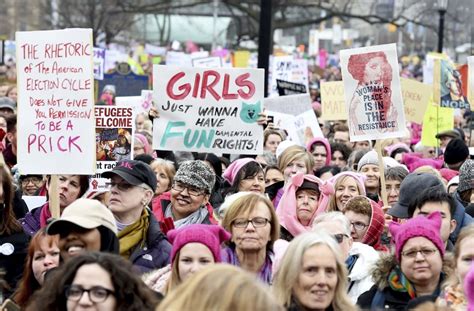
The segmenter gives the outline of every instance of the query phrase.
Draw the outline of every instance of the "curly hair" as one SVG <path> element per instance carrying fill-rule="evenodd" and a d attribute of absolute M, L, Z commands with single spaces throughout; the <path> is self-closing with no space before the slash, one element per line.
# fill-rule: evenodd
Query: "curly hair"
<path fill-rule="evenodd" d="M 65 295 L 65 287 L 72 283 L 79 268 L 88 264 L 97 264 L 109 273 L 114 287 L 117 304 L 117 311 L 136 310 L 136 311 L 147 310 L 154 310 L 158 302 L 157 296 L 145 284 L 133 270 L 132 264 L 128 261 L 117 255 L 99 252 L 91 252 L 72 258 L 54 271 L 48 280 L 48 286 L 45 286 L 34 294 L 30 302 L 27 306 L 26 310 L 66 310 L 67 302 L 67 298 Z"/>

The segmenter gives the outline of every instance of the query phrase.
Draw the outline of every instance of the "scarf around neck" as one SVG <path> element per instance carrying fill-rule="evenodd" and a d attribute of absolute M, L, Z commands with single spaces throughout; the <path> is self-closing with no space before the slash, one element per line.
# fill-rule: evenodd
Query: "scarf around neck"
<path fill-rule="evenodd" d="M 388 277 L 389 286 L 390 286 L 392 290 L 399 292 L 405 292 L 409 295 L 411 299 L 415 298 L 416 296 L 415 288 L 414 287 L 406 277 L 398 266 L 397 266 L 393 268 Z"/>
<path fill-rule="evenodd" d="M 272 278 L 272 263 L 274 258 L 273 252 L 267 250 L 266 255 L 265 261 L 259 273 L 258 274 L 258 278 L 263 282 L 267 284 L 271 284 Z M 236 266 L 241 267 L 241 265 L 236 252 L 234 248 L 228 247 L 222 250 L 222 262 L 224 262 Z"/>
<path fill-rule="evenodd" d="M 165 217 L 170 217 L 173 219 L 174 223 L 174 227 L 177 229 L 188 225 L 195 224 L 199 224 L 203 223 L 206 218 L 208 214 L 208 212 L 205 206 L 200 206 L 197 210 L 186 217 L 175 221 L 172 211 L 171 203 L 169 203 L 165 211 Z"/>
<path fill-rule="evenodd" d="M 142 245 L 145 243 L 148 230 L 149 226 L 149 213 L 145 207 L 139 219 L 118 233 L 118 237 L 120 246 L 120 255 L 125 258 L 128 259 L 132 253 L 132 251 L 138 244 Z"/>

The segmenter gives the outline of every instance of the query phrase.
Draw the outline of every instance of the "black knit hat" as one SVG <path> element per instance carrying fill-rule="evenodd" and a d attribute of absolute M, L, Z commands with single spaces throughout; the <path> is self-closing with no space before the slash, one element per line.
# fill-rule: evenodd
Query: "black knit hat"
<path fill-rule="evenodd" d="M 450 141 L 446 147 L 444 154 L 444 161 L 448 164 L 454 164 L 465 161 L 469 156 L 469 149 L 465 143 L 464 142 L 464 141 L 458 138 L 455 138 Z"/>

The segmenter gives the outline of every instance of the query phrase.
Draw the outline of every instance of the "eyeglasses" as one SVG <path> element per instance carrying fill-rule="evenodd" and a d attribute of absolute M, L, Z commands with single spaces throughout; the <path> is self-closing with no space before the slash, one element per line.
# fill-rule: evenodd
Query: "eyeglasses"
<path fill-rule="evenodd" d="M 28 177 L 23 179 L 22 178 L 21 183 L 24 185 L 26 185 L 31 182 L 32 183 L 35 185 L 37 185 L 41 183 L 42 181 L 42 179 L 35 177 Z"/>
<path fill-rule="evenodd" d="M 102 303 L 107 299 L 109 295 L 115 294 L 114 291 L 105 288 L 100 286 L 95 286 L 89 289 L 85 289 L 79 285 L 70 285 L 65 288 L 65 295 L 68 300 L 75 301 L 79 301 L 83 295 L 84 292 L 87 292 L 91 301 L 95 303 Z"/>
<path fill-rule="evenodd" d="M 410 258 L 416 258 L 417 254 L 420 253 L 421 253 L 424 258 L 428 257 L 432 255 L 436 252 L 437 252 L 437 249 L 432 249 L 424 248 L 426 249 L 415 250 L 411 250 L 404 252 L 401 253 L 403 257 Z"/>
<path fill-rule="evenodd" d="M 357 222 L 351 222 L 350 224 L 354 227 L 356 231 L 361 231 L 365 229 L 365 228 L 369 226 L 361 222 L 355 221 Z"/>
<path fill-rule="evenodd" d="M 186 188 L 188 193 L 190 196 L 199 196 L 205 193 L 205 191 L 200 189 L 195 188 L 181 183 L 176 183 L 176 182 L 172 184 L 172 189 L 178 192 L 183 192 Z"/>
<path fill-rule="evenodd" d="M 263 217 L 257 217 L 250 219 L 238 218 L 233 221 L 233 226 L 237 228 L 246 228 L 250 222 L 252 224 L 254 228 L 258 228 L 266 226 L 266 224 L 270 222 L 270 220 Z"/>
<path fill-rule="evenodd" d="M 124 192 L 129 190 L 135 186 L 129 183 L 125 182 L 116 183 L 114 182 L 109 182 L 105 184 L 107 185 L 106 186 L 110 188 L 111 190 L 113 187 L 117 187 L 117 189 Z"/>
<path fill-rule="evenodd" d="M 346 237 L 350 237 L 346 234 L 342 234 L 342 233 L 340 234 L 334 234 L 333 236 L 335 239 L 339 244 L 343 242 L 345 236 Z"/>

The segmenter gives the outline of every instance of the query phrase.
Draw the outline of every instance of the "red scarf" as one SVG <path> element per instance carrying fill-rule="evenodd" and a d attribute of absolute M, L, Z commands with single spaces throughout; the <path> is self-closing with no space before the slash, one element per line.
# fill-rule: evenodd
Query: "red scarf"
<path fill-rule="evenodd" d="M 40 219 L 40 226 L 41 228 L 46 227 L 48 223 L 48 218 L 49 220 L 52 216 L 49 207 L 49 203 L 45 203 L 41 208 Z"/>

